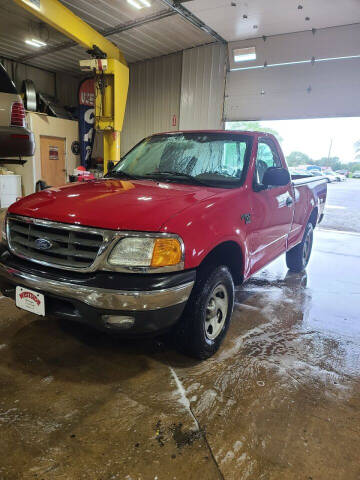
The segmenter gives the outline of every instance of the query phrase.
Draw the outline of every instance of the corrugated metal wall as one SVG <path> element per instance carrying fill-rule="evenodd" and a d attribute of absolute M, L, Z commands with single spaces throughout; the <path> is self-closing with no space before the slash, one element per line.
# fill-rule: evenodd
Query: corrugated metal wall
<path fill-rule="evenodd" d="M 55 73 L 6 59 L 0 59 L 1 62 L 16 85 L 19 92 L 21 92 L 22 82 L 26 79 L 31 79 L 34 83 L 37 91 L 58 98 L 61 103 L 65 105 L 77 105 L 77 92 L 79 79 L 70 75 L 62 73 Z"/>
<path fill-rule="evenodd" d="M 121 147 L 122 155 L 131 148 L 142 138 L 155 132 L 203 128 L 222 128 L 222 122 L 226 69 L 227 47 L 215 44 L 195 48 L 178 53 L 130 65 L 130 86 Z M 172 125 L 175 118 L 177 125 Z"/>
<path fill-rule="evenodd" d="M 8 60 L 2 60 L 1 62 L 16 85 L 19 92 L 21 92 L 22 83 L 25 79 L 29 79 L 33 80 L 37 90 L 49 95 L 53 96 L 55 92 L 55 73 L 50 72 L 30 66 L 18 63 L 14 61 Z"/>
<path fill-rule="evenodd" d="M 121 152 L 125 153 L 144 137 L 155 132 L 178 130 L 180 107 L 182 52 L 130 65 L 130 87 L 121 144 Z M 176 120 L 176 125 L 173 125 L 173 120 Z"/>
<path fill-rule="evenodd" d="M 78 106 L 78 89 L 81 78 L 74 77 L 65 73 L 57 72 L 56 75 L 56 96 L 62 104 L 69 106 Z"/>
<path fill-rule="evenodd" d="M 222 122 L 225 82 L 227 50 L 225 46 L 217 44 L 213 44 L 186 50 L 183 54 L 183 62 L 181 92 L 180 123 L 180 129 L 215 129 L 222 128 Z"/>

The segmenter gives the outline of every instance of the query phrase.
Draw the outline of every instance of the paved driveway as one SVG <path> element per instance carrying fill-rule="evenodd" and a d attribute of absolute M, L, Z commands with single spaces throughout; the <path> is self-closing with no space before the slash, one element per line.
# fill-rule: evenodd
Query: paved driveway
<path fill-rule="evenodd" d="M 325 228 L 348 231 L 360 232 L 360 179 L 348 179 L 347 181 L 339 183 L 334 183 L 328 184 L 328 197 L 324 220 L 321 226 Z"/>

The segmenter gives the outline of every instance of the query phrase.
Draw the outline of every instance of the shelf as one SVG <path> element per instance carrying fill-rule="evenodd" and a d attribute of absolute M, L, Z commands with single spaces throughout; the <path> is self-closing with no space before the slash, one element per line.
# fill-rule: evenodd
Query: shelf
<path fill-rule="evenodd" d="M 26 164 L 27 162 L 27 160 L 17 159 L 1 159 L 0 157 L 0 164 L 9 164 L 22 165 L 22 166 Z"/>

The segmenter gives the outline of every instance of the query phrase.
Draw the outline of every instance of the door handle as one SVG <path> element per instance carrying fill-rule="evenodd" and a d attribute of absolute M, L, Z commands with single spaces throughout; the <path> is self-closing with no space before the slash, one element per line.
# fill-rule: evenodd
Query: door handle
<path fill-rule="evenodd" d="M 294 202 L 293 201 L 292 197 L 289 196 L 286 200 L 286 206 L 290 207 L 291 206 L 292 206 Z"/>

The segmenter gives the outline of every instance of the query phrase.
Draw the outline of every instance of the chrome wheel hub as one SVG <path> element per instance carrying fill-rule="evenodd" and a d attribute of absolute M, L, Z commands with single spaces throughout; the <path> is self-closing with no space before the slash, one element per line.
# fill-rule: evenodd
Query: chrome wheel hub
<path fill-rule="evenodd" d="M 210 295 L 206 309 L 205 329 L 206 335 L 208 339 L 213 340 L 219 335 L 222 330 L 225 323 L 228 311 L 228 294 L 224 284 L 220 284 L 215 287 Z"/>

